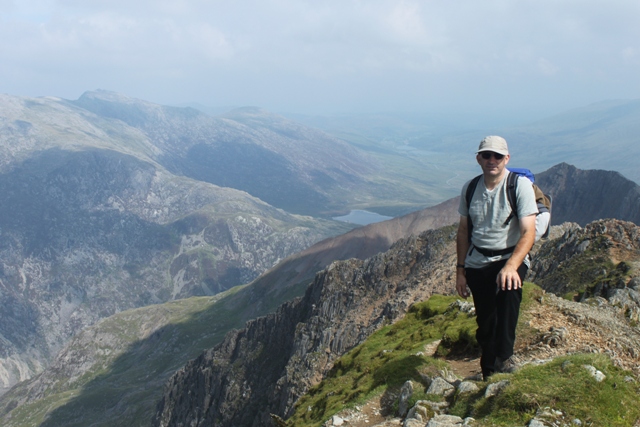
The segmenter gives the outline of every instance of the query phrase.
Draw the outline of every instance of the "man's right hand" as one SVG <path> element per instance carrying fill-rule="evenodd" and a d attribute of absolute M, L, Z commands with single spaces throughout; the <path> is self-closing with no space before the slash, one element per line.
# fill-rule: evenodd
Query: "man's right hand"
<path fill-rule="evenodd" d="M 464 298 L 468 298 L 470 295 L 467 283 L 466 277 L 465 270 L 458 267 L 456 275 L 457 275 L 456 280 L 456 288 L 458 295 Z"/>

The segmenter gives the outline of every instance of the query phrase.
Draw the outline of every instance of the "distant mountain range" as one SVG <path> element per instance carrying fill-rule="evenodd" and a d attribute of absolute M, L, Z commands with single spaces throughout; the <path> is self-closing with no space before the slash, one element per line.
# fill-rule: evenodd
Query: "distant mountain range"
<path fill-rule="evenodd" d="M 336 135 L 372 153 L 404 153 L 426 165 L 441 165 L 440 173 L 431 175 L 429 167 L 421 172 L 444 187 L 451 183 L 450 191 L 455 191 L 477 168 L 473 154 L 483 136 L 494 134 L 501 135 L 507 139 L 512 155 L 512 166 L 525 167 L 539 173 L 562 161 L 583 169 L 599 169 L 619 172 L 627 178 L 640 184 L 640 171 L 637 160 L 640 156 L 640 99 L 604 101 L 538 120 L 517 125 L 486 125 L 488 119 L 473 121 L 427 115 L 413 115 L 387 114 L 315 117 L 296 116 L 302 121 Z"/>
<path fill-rule="evenodd" d="M 156 151 L 150 157 L 172 173 L 220 186 L 243 190 L 274 206 L 290 212 L 318 216 L 323 212 L 345 209 L 335 201 L 351 196 L 348 188 L 357 187 L 367 192 L 366 176 L 374 174 L 379 166 L 362 152 L 343 142 L 324 133 L 256 108 L 239 109 L 220 117 L 213 117 L 193 109 L 160 106 L 139 100 L 134 100 L 115 93 L 101 92 L 86 93 L 72 104 L 96 115 L 102 119 L 110 119 L 126 124 L 128 128 L 140 132 Z"/>

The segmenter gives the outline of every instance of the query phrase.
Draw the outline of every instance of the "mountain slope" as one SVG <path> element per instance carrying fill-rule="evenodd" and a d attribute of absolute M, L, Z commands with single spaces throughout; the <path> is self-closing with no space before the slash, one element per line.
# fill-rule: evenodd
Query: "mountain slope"
<path fill-rule="evenodd" d="M 86 92 L 70 104 L 92 113 L 103 119 L 115 119 L 142 133 L 156 149 L 153 159 L 173 173 L 222 186 L 243 190 L 272 205 L 294 213 L 318 216 L 347 211 L 351 208 L 395 204 L 423 206 L 436 200 L 423 190 L 413 186 L 413 192 L 402 191 L 403 199 L 398 197 L 397 179 L 391 180 L 378 161 L 363 151 L 325 133 L 257 108 L 243 108 L 218 117 L 209 116 L 194 109 L 162 106 L 105 91 Z"/>
<path fill-rule="evenodd" d="M 211 425 L 214 421 L 219 425 L 268 425 L 270 413 L 287 414 L 301 395 L 330 369 L 334 361 L 347 350 L 360 343 L 376 329 L 401 317 L 412 303 L 425 299 L 433 293 L 447 292 L 449 288 L 447 281 L 448 273 L 442 266 L 454 262 L 453 240 L 456 232 L 451 228 L 438 231 L 428 231 L 420 236 L 399 242 L 389 251 L 363 261 L 351 260 L 335 263 L 318 275 L 302 299 L 285 304 L 275 314 L 249 322 L 245 329 L 229 334 L 215 350 L 208 351 L 187 365 L 175 375 L 167 386 L 154 425 L 163 426 L 190 423 L 194 425 Z M 179 398 L 188 383 L 190 387 L 197 385 L 188 401 Z"/>
<path fill-rule="evenodd" d="M 89 324 L 123 310 L 195 295 L 210 295 L 250 281 L 282 259 L 322 239 L 349 230 L 348 225 L 289 214 L 241 191 L 217 186 L 170 173 L 153 159 L 162 155 L 162 150 L 140 131 L 112 118 L 101 118 L 66 101 L 48 98 L 31 99 L 1 95 L 0 101 L 0 286 L 0 392 L 42 370 L 73 335 Z"/>

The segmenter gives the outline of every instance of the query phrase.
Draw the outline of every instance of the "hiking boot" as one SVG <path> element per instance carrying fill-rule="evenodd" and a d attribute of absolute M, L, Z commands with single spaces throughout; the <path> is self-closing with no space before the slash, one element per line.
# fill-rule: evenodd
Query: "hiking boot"
<path fill-rule="evenodd" d="M 481 374 L 483 382 L 484 381 L 488 381 L 489 377 L 495 373 L 497 371 L 491 370 L 482 370 Z"/>
<path fill-rule="evenodd" d="M 522 363 L 514 354 L 504 361 L 500 358 L 496 358 L 496 362 L 497 372 L 506 373 L 512 373 L 519 369 Z"/>

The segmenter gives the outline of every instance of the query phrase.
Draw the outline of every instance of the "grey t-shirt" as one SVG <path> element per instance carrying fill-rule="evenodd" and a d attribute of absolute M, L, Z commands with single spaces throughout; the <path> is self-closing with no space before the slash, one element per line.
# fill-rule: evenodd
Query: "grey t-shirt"
<path fill-rule="evenodd" d="M 483 179 L 480 179 L 472 198 L 470 207 L 468 212 L 465 197 L 470 181 L 463 186 L 458 212 L 463 216 L 470 216 L 473 224 L 471 240 L 472 244 L 465 260 L 466 267 L 475 268 L 481 268 L 493 262 L 508 258 L 511 254 L 492 257 L 488 257 L 473 249 L 473 246 L 491 250 L 500 250 L 516 245 L 520 237 L 520 232 L 518 218 L 538 213 L 538 210 L 531 181 L 523 176 L 518 177 L 516 194 L 517 200 L 517 218 L 513 218 L 506 227 L 504 223 L 511 212 L 507 194 L 507 173 L 499 185 L 491 191 L 487 190 Z M 528 258 L 524 262 L 529 265 Z"/>

